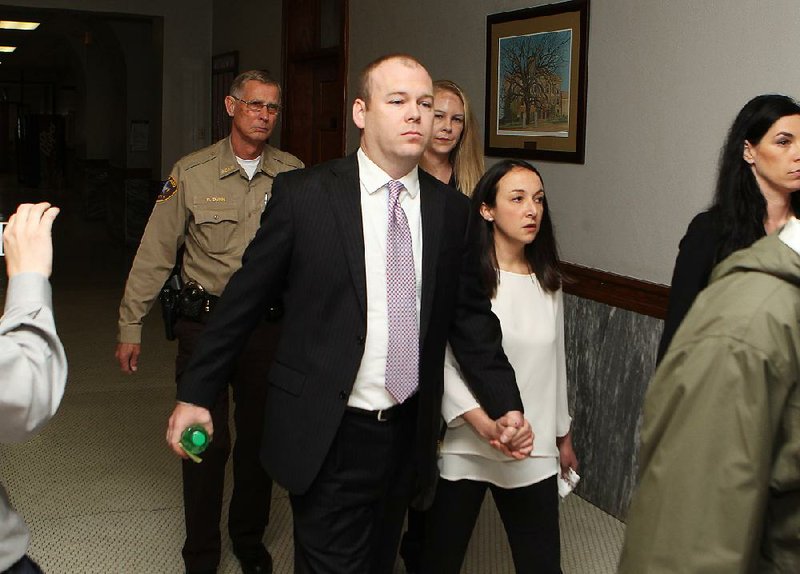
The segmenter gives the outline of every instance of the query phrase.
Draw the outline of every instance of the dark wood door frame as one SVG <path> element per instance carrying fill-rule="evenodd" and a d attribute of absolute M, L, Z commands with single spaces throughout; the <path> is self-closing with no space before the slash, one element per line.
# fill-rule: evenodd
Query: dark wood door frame
<path fill-rule="evenodd" d="M 298 156 L 309 166 L 345 154 L 348 24 L 348 0 L 283 0 L 283 85 L 282 148 Z"/>

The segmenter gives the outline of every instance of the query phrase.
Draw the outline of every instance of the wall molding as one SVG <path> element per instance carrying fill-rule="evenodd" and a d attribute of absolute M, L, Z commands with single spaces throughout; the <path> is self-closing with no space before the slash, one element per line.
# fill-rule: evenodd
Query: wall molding
<path fill-rule="evenodd" d="M 569 294 L 661 319 L 665 319 L 670 289 L 666 286 L 619 275 L 566 262 L 561 262 L 562 267 L 569 280 L 564 282 L 563 291 Z"/>

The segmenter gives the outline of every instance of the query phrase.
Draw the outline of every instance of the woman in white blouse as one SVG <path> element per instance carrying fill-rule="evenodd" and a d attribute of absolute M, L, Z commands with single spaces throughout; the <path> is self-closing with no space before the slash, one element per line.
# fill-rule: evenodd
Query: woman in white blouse
<path fill-rule="evenodd" d="M 518 452 L 511 457 L 491 447 L 487 441 L 496 435 L 496 426 L 480 406 L 462 378 L 451 350 L 447 350 L 443 415 L 448 427 L 442 443 L 440 464 L 441 478 L 427 522 L 423 571 L 436 574 L 458 573 L 487 488 L 491 490 L 509 539 L 516 571 L 543 573 L 560 572 L 557 475 L 578 467 L 572 444 L 567 399 L 561 278 L 554 234 L 541 177 L 536 169 L 524 161 L 505 160 L 490 168 L 478 183 L 472 198 L 472 217 L 479 217 L 482 274 L 485 287 L 492 298 L 492 308 L 502 324 L 504 350 L 514 369 L 527 416 L 535 434 L 533 450 L 527 457 Z"/>

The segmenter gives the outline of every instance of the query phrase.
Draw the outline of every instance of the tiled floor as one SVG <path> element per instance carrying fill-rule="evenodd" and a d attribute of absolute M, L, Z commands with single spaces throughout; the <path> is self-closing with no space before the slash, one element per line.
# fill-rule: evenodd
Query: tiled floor
<path fill-rule="evenodd" d="M 69 385 L 59 413 L 41 435 L 22 445 L 0 446 L 0 480 L 4 483 L 15 506 L 25 515 L 32 532 L 31 553 L 49 573 L 181 573 L 180 549 L 184 535 L 180 487 L 180 465 L 163 443 L 166 420 L 174 399 L 172 376 L 175 346 L 164 339 L 157 310 L 146 320 L 140 371 L 131 378 L 121 375 L 113 359 L 117 312 L 129 255 L 105 238 L 103 223 L 83 223 L 78 212 L 66 209 L 58 225 L 54 282 L 57 321 L 70 363 Z M 572 494 L 561 504 L 563 571 L 569 574 L 598 574 L 614 572 L 625 526 Z M 485 574 L 513 572 L 502 526 L 492 503 L 488 497 L 468 552 L 464 572 Z M 276 488 L 266 543 L 275 558 L 276 573 L 292 572 L 291 514 L 285 492 Z M 226 539 L 220 573 L 238 573 L 238 566 Z"/>

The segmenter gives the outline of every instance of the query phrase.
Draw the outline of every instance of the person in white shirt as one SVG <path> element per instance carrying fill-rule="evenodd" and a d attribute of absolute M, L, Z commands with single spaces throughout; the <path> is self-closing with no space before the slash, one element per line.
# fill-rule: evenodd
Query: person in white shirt
<path fill-rule="evenodd" d="M 535 168 L 521 160 L 505 160 L 490 168 L 479 182 L 472 197 L 471 218 L 480 229 L 482 281 L 492 300 L 492 309 L 502 324 L 504 350 L 515 372 L 526 415 L 535 434 L 533 450 L 528 454 L 499 452 L 486 440 L 494 431 L 494 424 L 466 385 L 450 348 L 446 358 L 442 413 L 448 427 L 441 446 L 440 470 L 441 476 L 428 518 L 422 572 L 442 574 L 459 572 L 486 490 L 490 488 L 509 537 L 516 572 L 560 573 L 557 475 L 577 468 L 578 462 L 572 446 L 567 397 L 561 277 L 554 234 L 541 177 Z"/>
<path fill-rule="evenodd" d="M 0 443 L 20 442 L 32 436 L 55 414 L 64 392 L 67 374 L 67 364 L 62 344 L 56 332 L 52 308 L 51 288 L 48 280 L 52 267 L 51 225 L 60 210 L 47 203 L 22 204 L 8 222 L 3 237 L 7 271 L 9 280 L 4 313 L 0 321 Z M 36 574 L 41 572 L 38 566 L 26 556 L 29 534 L 23 520 L 11 507 L 4 489 L 0 486 L 0 571 L 4 574 Z"/>

